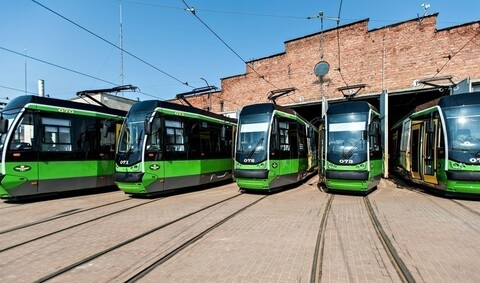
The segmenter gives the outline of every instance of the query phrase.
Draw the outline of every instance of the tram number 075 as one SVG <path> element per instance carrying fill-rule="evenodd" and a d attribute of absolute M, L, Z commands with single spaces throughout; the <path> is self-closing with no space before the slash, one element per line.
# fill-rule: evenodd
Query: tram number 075
<path fill-rule="evenodd" d="M 353 164 L 353 160 L 349 159 L 341 159 L 340 158 L 339 163 L 344 164 Z"/>

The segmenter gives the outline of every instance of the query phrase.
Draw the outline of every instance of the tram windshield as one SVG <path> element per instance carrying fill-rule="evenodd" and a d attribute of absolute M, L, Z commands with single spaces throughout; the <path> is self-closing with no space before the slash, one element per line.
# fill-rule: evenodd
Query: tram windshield
<path fill-rule="evenodd" d="M 480 151 L 480 106 L 464 106 L 460 107 L 443 108 L 446 119 L 446 125 L 448 130 L 449 150 L 458 151 L 466 151 L 476 153 Z"/>
<path fill-rule="evenodd" d="M 119 139 L 118 154 L 127 154 L 126 158 L 130 160 L 129 164 L 136 160 L 140 160 L 141 156 L 144 134 L 145 133 L 144 129 L 146 114 L 145 112 L 140 112 L 136 113 L 130 113 L 127 117 L 122 127 Z M 125 156 L 122 157 L 125 158 Z"/>
<path fill-rule="evenodd" d="M 253 163 L 261 162 L 266 159 L 267 143 L 267 135 L 269 127 L 270 115 L 260 114 L 241 115 L 240 117 L 236 150 L 236 159 L 242 162 Z"/>
<path fill-rule="evenodd" d="M 366 155 L 367 149 L 365 135 L 367 120 L 367 113 L 350 113 L 346 114 L 328 115 L 328 158 L 330 161 L 350 164 L 362 162 L 366 160 Z"/>
<path fill-rule="evenodd" d="M 6 129 L 4 133 L 1 133 L 0 131 L 0 150 L 2 150 L 3 149 L 6 142 L 7 142 L 6 139 L 9 131 L 13 124 L 13 122 L 15 118 L 18 114 L 18 110 L 13 113 L 12 111 L 7 111 L 9 112 L 3 112 L 2 114 L 2 118 L 0 119 L 7 120 L 8 122 L 8 129 Z"/>

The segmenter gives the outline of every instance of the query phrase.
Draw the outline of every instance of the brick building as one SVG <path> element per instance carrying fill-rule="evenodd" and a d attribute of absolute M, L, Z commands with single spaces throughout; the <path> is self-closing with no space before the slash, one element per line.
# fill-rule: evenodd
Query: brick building
<path fill-rule="evenodd" d="M 248 62 L 245 73 L 221 79 L 221 91 L 191 97 L 187 100 L 194 106 L 220 113 L 235 113 L 245 105 L 266 101 L 269 94 L 274 90 L 292 88 L 296 90 L 277 99 L 276 103 L 293 108 L 307 118 L 312 118 L 319 115 L 323 97 L 330 103 L 342 100 L 345 93 L 358 92 L 355 99 L 367 100 L 379 108 L 379 95 L 385 90 L 388 95 L 388 108 L 396 107 L 392 121 L 407 112 L 413 106 L 443 95 L 452 90 L 463 91 L 478 87 L 480 83 L 480 21 L 468 23 L 439 30 L 436 27 L 437 14 L 410 20 L 368 31 L 368 19 L 298 38 L 286 41 L 284 52 Z M 321 77 L 314 74 L 314 67 L 321 61 L 329 64 L 328 73 Z M 340 89 L 356 86 L 356 88 L 340 91 Z"/>

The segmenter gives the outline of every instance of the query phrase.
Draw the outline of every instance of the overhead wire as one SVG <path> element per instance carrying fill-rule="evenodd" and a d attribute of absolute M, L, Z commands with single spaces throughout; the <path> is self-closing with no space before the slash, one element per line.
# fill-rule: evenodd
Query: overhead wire
<path fill-rule="evenodd" d="M 220 13 L 236 15 L 252 16 L 265 17 L 295 19 L 303 20 L 307 19 L 311 19 L 313 17 L 282 15 L 268 14 L 231 11 L 195 8 L 196 11 L 199 11 L 215 13 Z M 159 4 L 149 3 L 140 1 L 126 0 L 117 0 L 126 3 L 156 7 L 179 10 L 185 10 L 184 8 L 180 7 Z M 376 19 L 369 19 L 369 22 L 397 23 L 403 20 L 401 19 L 394 20 Z M 349 21 L 353 22 L 357 21 L 364 20 L 364 18 L 342 18 L 343 21 Z M 443 21 L 439 21 L 436 23 L 451 24 L 463 24 L 463 22 Z M 327 19 L 329 17 L 324 17 Z"/>
<path fill-rule="evenodd" d="M 471 38 L 460 48 L 456 51 L 452 53 L 454 54 L 448 56 L 448 59 L 442 67 L 436 70 L 436 74 L 433 76 L 435 77 L 440 73 L 453 58 L 459 53 L 471 42 L 478 36 L 480 35 L 480 31 L 479 31 Z"/>
<path fill-rule="evenodd" d="M 340 75 L 341 78 L 346 86 L 348 86 L 348 84 L 345 79 L 342 72 L 341 65 L 341 53 L 340 34 L 340 28 L 339 30 L 341 12 L 342 8 L 343 0 L 340 0 L 339 11 L 338 10 L 337 23 L 337 27 L 336 29 L 337 35 L 338 61 L 338 71 Z"/>
<path fill-rule="evenodd" d="M 17 52 L 7 48 L 0 46 L 0 49 L 20 56 L 26 58 L 45 64 L 58 68 L 74 73 L 80 75 L 93 79 L 106 83 L 116 86 L 120 86 L 116 83 L 114 83 L 94 76 L 81 72 L 53 63 L 31 56 L 27 55 L 23 53 Z M 159 97 L 140 91 L 136 92 L 139 93 L 155 98 L 160 99 Z M 19 91 L 18 89 L 17 89 L 5 87 L 4 88 L 12 90 Z M 37 93 L 30 92 L 26 92 L 31 94 L 35 94 Z M 21 92 L 25 92 L 25 90 L 20 90 Z"/>
<path fill-rule="evenodd" d="M 30 91 L 21 90 L 16 88 L 4 86 L 0 85 L 0 88 L 2 88 L 6 89 L 20 92 L 25 93 L 25 92 L 27 93 L 36 95 L 38 93 L 28 92 Z M 5 98 L 1 98 L 4 99 L 9 100 L 9 97 L 3 97 Z"/>
<path fill-rule="evenodd" d="M 118 86 L 117 84 L 97 77 L 90 75 L 65 67 L 59 65 L 54 63 L 48 62 L 44 60 L 33 57 L 25 54 L 8 49 L 0 46 L 0 49 L 20 56 L 46 64 L 71 72 L 87 77 L 100 81 L 113 85 Z"/>
<path fill-rule="evenodd" d="M 199 21 L 213 34 L 232 52 L 249 68 L 263 80 L 272 86 L 276 88 L 279 88 L 276 86 L 268 80 L 261 74 L 259 73 L 248 63 L 231 47 L 211 28 L 196 14 L 195 9 L 191 7 L 183 0 L 182 1 L 186 8 L 186 10 L 191 12 L 197 19 Z"/>
<path fill-rule="evenodd" d="M 190 87 L 194 88 L 187 83 L 189 82 L 184 82 L 170 74 L 157 67 L 150 63 L 144 60 L 130 52 L 124 49 L 97 34 L 78 24 L 57 12 L 51 9 L 35 0 L 31 0 L 31 1 L 45 9 L 67 21 L 88 33 L 110 45 L 125 53 L 156 70 L 176 81 L 182 84 Z"/>
<path fill-rule="evenodd" d="M 282 18 L 301 19 L 305 19 L 305 17 L 301 16 L 278 15 L 270 14 L 252 13 L 233 11 L 216 10 L 208 9 L 197 9 L 195 8 L 196 11 L 208 12 L 217 13 L 229 14 L 240 15 L 252 16 L 267 17 Z M 147 3 L 138 1 L 124 0 L 120 0 L 123 2 L 144 5 L 159 7 L 163 8 L 181 10 L 185 10 L 184 8 L 165 5 L 159 4 Z"/>

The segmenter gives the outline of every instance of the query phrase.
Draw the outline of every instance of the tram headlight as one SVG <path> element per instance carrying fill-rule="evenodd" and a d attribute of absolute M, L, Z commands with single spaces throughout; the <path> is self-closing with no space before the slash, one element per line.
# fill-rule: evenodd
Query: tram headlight
<path fill-rule="evenodd" d="M 363 163 L 356 165 L 356 168 L 359 169 L 365 169 L 365 164 Z"/>
<path fill-rule="evenodd" d="M 456 169 L 465 168 L 466 166 L 464 163 L 454 162 L 453 161 L 452 166 L 455 170 Z"/>

